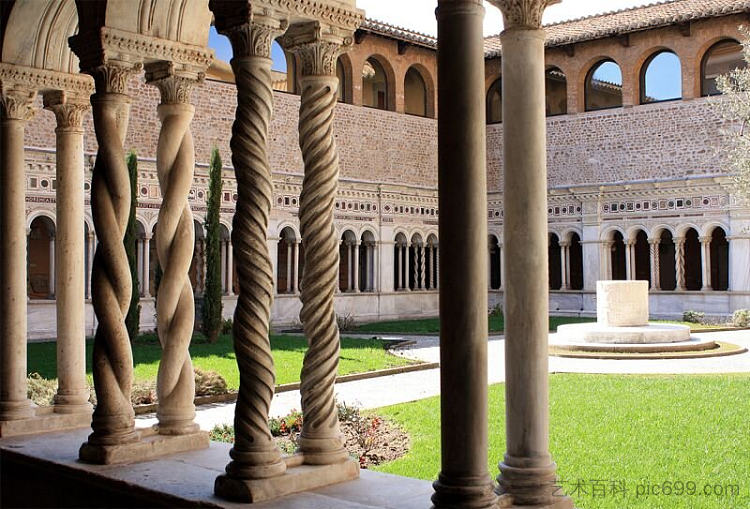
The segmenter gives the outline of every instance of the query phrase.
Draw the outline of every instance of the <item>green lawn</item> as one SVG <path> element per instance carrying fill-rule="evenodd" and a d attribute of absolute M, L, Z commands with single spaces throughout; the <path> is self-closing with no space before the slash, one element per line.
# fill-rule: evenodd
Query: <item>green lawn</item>
<path fill-rule="evenodd" d="M 577 509 L 667 508 L 724 509 L 750 508 L 750 397 L 750 375 L 637 376 L 557 374 L 550 377 L 551 449 L 563 487 L 575 499 Z M 435 479 L 440 467 L 439 398 L 382 408 L 374 411 L 400 424 L 411 435 L 411 450 L 404 458 L 375 468 L 382 471 L 429 480 Z M 504 385 L 490 387 L 490 443 L 489 466 L 493 478 L 498 472 L 496 465 L 505 451 Z M 661 490 L 672 490 L 670 495 L 637 496 L 646 484 L 659 485 Z M 702 493 L 706 484 L 725 492 L 733 490 L 732 485 L 739 486 L 739 497 Z M 624 494 L 612 492 L 612 483 L 627 490 Z M 607 486 L 604 498 L 599 496 L 602 485 Z M 692 488 L 701 494 L 688 495 Z"/>
<path fill-rule="evenodd" d="M 439 321 L 438 317 L 420 319 L 386 321 L 367 323 L 358 326 L 355 332 L 368 333 L 401 334 L 439 334 Z M 555 331 L 559 325 L 586 322 L 595 322 L 596 318 L 586 317 L 561 317 L 549 316 L 549 323 L 550 331 Z M 489 331 L 499 333 L 504 332 L 504 316 L 489 316 L 488 321 Z M 712 329 L 720 326 L 708 324 L 703 324 L 678 321 L 654 320 L 654 322 L 688 325 L 693 329 Z"/>
<path fill-rule="evenodd" d="M 342 338 L 339 371 L 340 375 L 363 372 L 411 364 L 415 362 L 391 354 L 384 350 L 382 343 L 376 340 L 352 338 Z M 193 340 L 190 350 L 194 366 L 219 373 L 225 378 L 230 389 L 237 389 L 239 385 L 239 374 L 230 335 L 222 335 L 216 343 L 210 344 L 196 336 Z M 277 384 L 298 382 L 303 359 L 307 346 L 305 338 L 298 336 L 275 335 L 270 339 L 275 363 Z M 139 381 L 155 380 L 162 349 L 154 335 L 143 335 L 133 345 L 133 352 L 135 368 L 135 379 Z M 28 373 L 37 372 L 45 378 L 56 378 L 56 343 L 30 343 L 28 347 Z M 91 385 L 91 352 L 93 343 L 90 339 L 87 343 L 87 371 Z"/>
<path fill-rule="evenodd" d="M 439 319 L 436 317 L 431 318 L 407 320 L 383 321 L 363 324 L 357 327 L 356 332 L 377 333 L 397 333 L 406 334 L 410 333 L 423 334 L 433 333 L 436 334 L 439 332 Z M 593 318 L 569 317 L 549 317 L 550 323 L 550 330 L 554 330 L 560 325 L 570 323 L 590 322 L 596 320 Z M 504 329 L 504 316 L 489 316 L 488 323 L 490 332 L 502 332 Z"/>

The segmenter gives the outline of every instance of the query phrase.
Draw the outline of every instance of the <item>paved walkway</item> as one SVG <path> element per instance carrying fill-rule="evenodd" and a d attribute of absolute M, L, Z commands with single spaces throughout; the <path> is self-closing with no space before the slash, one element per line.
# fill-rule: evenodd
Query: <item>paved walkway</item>
<path fill-rule="evenodd" d="M 617 374 L 697 374 L 750 372 L 750 352 L 731 356 L 693 359 L 621 360 L 549 357 L 550 372 Z M 365 408 L 373 408 L 412 401 L 438 395 L 440 386 L 439 369 L 431 369 L 357 381 L 336 384 L 337 400 Z M 413 340 L 417 343 L 396 352 L 400 355 L 428 362 L 439 362 L 438 338 L 434 336 L 401 336 Z M 234 403 L 202 406 L 198 409 L 196 419 L 202 428 L 208 430 L 219 424 L 230 424 L 234 418 Z M 503 383 L 505 374 L 504 343 L 502 336 L 490 337 L 488 351 L 489 383 Z M 275 395 L 271 408 L 271 416 L 286 415 L 291 409 L 300 409 L 300 391 L 291 391 Z M 750 330 L 700 333 L 696 335 L 737 344 L 750 349 Z M 138 417 L 137 425 L 144 426 L 155 424 L 157 419 L 152 415 Z"/>

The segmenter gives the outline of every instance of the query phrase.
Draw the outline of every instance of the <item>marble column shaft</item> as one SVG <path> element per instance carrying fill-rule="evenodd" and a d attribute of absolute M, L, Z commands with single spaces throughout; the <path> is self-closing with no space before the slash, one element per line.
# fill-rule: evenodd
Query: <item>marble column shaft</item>
<path fill-rule="evenodd" d="M 24 151 L 24 133 L 26 124 L 34 115 L 33 102 L 36 94 L 35 90 L 20 87 L 0 91 L 0 187 L 0 307 L 0 394 L 0 420 L 12 420 L 30 417 L 35 414 L 27 395 L 27 244 L 25 198 L 26 185 Z"/>
<path fill-rule="evenodd" d="M 432 497 L 434 507 L 493 508 L 496 500 L 488 470 L 488 454 L 487 291 L 487 208 L 485 108 L 484 99 L 484 58 L 482 28 L 484 12 L 481 2 L 474 0 L 439 0 L 436 12 L 438 32 L 438 132 L 439 237 L 451 241 L 442 243 L 440 257 L 451 270 L 442 271 L 440 284 L 441 442 L 441 467 L 439 477 L 433 484 L 435 491 Z"/>
<path fill-rule="evenodd" d="M 551 0 L 532 0 L 521 3 L 511 0 L 492 0 L 502 10 L 506 27 L 501 35 L 503 79 L 504 161 L 504 244 L 507 264 L 505 298 L 506 452 L 499 466 L 498 489 L 500 507 L 534 505 L 547 508 L 572 508 L 572 500 L 561 495 L 561 490 L 555 486 L 556 466 L 549 453 L 548 321 L 549 311 L 547 197 L 544 31 L 541 27 L 542 13 Z"/>
<path fill-rule="evenodd" d="M 360 257 L 360 249 L 361 245 L 359 241 L 354 242 L 353 265 L 353 277 L 352 281 L 353 285 L 353 292 L 360 292 L 360 263 L 359 265 Z"/>
<path fill-rule="evenodd" d="M 58 387 L 54 408 L 56 413 L 91 413 L 92 407 L 88 401 L 90 393 L 86 380 L 85 312 L 85 242 L 83 225 L 84 217 L 84 154 L 82 121 L 83 115 L 90 107 L 88 97 L 68 98 L 64 92 L 51 92 L 44 95 L 44 107 L 54 112 L 57 120 L 56 137 L 56 208 L 57 212 L 56 235 L 56 261 L 57 361 Z"/>
<path fill-rule="evenodd" d="M 674 237 L 675 251 L 675 259 L 677 287 L 677 290 L 684 291 L 686 290 L 685 270 L 685 237 Z"/>
<path fill-rule="evenodd" d="M 710 236 L 705 236 L 699 238 L 701 245 L 701 255 L 702 283 L 702 291 L 707 291 L 712 290 L 711 271 L 710 246 L 711 238 Z"/>

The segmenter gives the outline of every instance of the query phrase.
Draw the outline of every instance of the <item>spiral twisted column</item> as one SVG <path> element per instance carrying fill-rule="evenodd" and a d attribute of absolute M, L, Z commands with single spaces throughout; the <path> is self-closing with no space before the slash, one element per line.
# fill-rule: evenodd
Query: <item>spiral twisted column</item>
<path fill-rule="evenodd" d="M 273 195 L 273 188 L 268 157 L 268 132 L 273 106 L 270 49 L 272 40 L 285 28 L 286 23 L 267 19 L 224 28 L 217 12 L 217 28 L 231 39 L 234 57 L 231 62 L 234 71 L 238 97 L 238 104 L 230 142 L 238 189 L 238 198 L 233 222 L 232 241 L 238 276 L 239 290 L 233 328 L 234 347 L 240 374 L 240 386 L 235 412 L 235 442 L 230 454 L 232 460 L 226 467 L 227 476 L 237 479 L 259 479 L 277 476 L 286 472 L 286 466 L 269 430 L 268 417 L 275 386 L 275 373 L 269 338 L 269 325 L 274 286 L 273 267 L 268 247 L 267 230 Z"/>
<path fill-rule="evenodd" d="M 302 308 L 300 315 L 309 346 L 304 359 L 301 375 L 302 410 L 304 415 L 303 428 L 299 442 L 306 464 L 330 464 L 347 460 L 347 454 L 339 427 L 334 397 L 334 384 L 338 367 L 340 339 L 333 303 L 338 277 L 339 258 L 338 241 L 333 225 L 333 211 L 338 182 L 338 157 L 333 135 L 334 108 L 337 101 L 338 80 L 335 73 L 336 60 L 342 45 L 341 41 L 325 40 L 314 34 L 300 34 L 290 47 L 301 60 L 301 101 L 299 117 L 299 140 L 304 162 L 304 177 L 300 200 L 300 226 L 305 256 L 305 267 L 301 291 Z"/>
<path fill-rule="evenodd" d="M 660 281 L 660 253 L 659 255 L 660 238 L 649 239 L 650 251 L 651 275 L 651 288 L 655 290 L 661 290 Z"/>
<path fill-rule="evenodd" d="M 34 415 L 34 410 L 27 396 L 27 354 L 26 349 L 27 337 L 27 248 L 25 198 L 24 130 L 27 123 L 35 113 L 33 106 L 36 91 L 25 87 L 9 87 L 0 81 L 0 173 L 0 303 L 1 307 L 0 318 L 0 421 L 6 421 L 27 418 Z"/>
<path fill-rule="evenodd" d="M 161 94 L 161 103 L 156 109 L 162 124 L 157 146 L 157 173 L 163 199 L 159 210 L 156 234 L 156 247 L 159 263 L 163 270 L 156 310 L 158 335 L 163 351 L 157 374 L 157 395 L 159 402 L 157 413 L 159 434 L 178 435 L 197 431 L 198 425 L 194 422 L 195 410 L 193 401 L 195 393 L 193 368 L 189 352 L 195 317 L 194 298 L 189 273 L 195 243 L 193 217 L 188 199 L 193 180 L 195 162 L 193 139 L 190 127 L 195 107 L 189 103 L 191 88 L 203 79 L 203 74 L 194 70 L 178 69 L 170 62 L 158 62 L 146 66 L 146 81 L 157 87 Z"/>
<path fill-rule="evenodd" d="M 92 433 L 87 441 L 92 445 L 109 445 L 137 441 L 138 435 L 134 430 L 134 414 L 130 397 L 133 378 L 133 362 L 131 346 L 125 320 L 132 292 L 131 276 L 126 252 L 123 242 L 130 209 L 130 182 L 123 146 L 129 117 L 130 99 L 126 94 L 128 77 L 141 66 L 123 62 L 110 61 L 86 71 L 94 77 L 96 92 L 91 98 L 94 125 L 98 148 L 91 185 L 91 206 L 94 225 L 99 241 L 94 256 L 91 279 L 93 308 L 98 321 L 93 350 L 93 376 L 97 402 L 92 421 Z"/>
<path fill-rule="evenodd" d="M 674 240 L 675 247 L 676 269 L 677 289 L 681 291 L 686 291 L 685 264 L 685 237 L 676 237 Z"/>

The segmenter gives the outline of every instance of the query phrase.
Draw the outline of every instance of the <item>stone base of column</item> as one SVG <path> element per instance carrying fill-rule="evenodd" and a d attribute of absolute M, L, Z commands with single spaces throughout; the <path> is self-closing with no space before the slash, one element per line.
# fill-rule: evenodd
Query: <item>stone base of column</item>
<path fill-rule="evenodd" d="M 265 479 L 257 479 L 247 480 L 233 478 L 224 473 L 216 478 L 214 486 L 214 492 L 217 496 L 231 501 L 247 503 L 255 503 L 274 499 L 290 494 L 317 489 L 330 485 L 353 480 L 359 478 L 359 463 L 353 459 L 348 459 L 342 462 L 326 465 L 305 465 L 302 453 L 284 458 L 288 467 L 285 474 Z"/>
<path fill-rule="evenodd" d="M 556 484 L 556 466 L 554 462 L 544 465 L 539 465 L 538 461 L 528 458 L 512 458 L 506 455 L 505 462 L 501 462 L 499 466 L 501 473 L 497 480 L 498 484 L 496 491 L 499 497 L 497 507 L 505 509 L 511 508 L 542 509 L 574 509 L 573 500 L 565 494 L 562 488 Z"/>
<path fill-rule="evenodd" d="M 138 441 L 121 444 L 106 445 L 83 443 L 79 451 L 79 459 L 84 462 L 95 464 L 117 464 L 147 461 L 161 456 L 209 448 L 210 443 L 209 434 L 204 431 L 197 431 L 193 433 L 180 435 L 160 435 L 157 426 L 153 427 L 136 430 L 139 435 Z"/>
<path fill-rule="evenodd" d="M 23 435 L 69 430 L 90 427 L 92 411 L 90 406 L 86 412 L 85 407 L 82 412 L 74 413 L 55 413 L 55 409 L 53 406 L 32 408 L 32 415 L 28 418 L 4 421 L 0 421 L 0 438 Z"/>
<path fill-rule="evenodd" d="M 497 498 L 493 490 L 493 484 L 489 476 L 483 477 L 474 477 L 452 478 L 440 474 L 438 480 L 433 483 L 434 493 L 431 498 L 433 509 L 459 507 L 477 509 L 496 509 Z"/>

